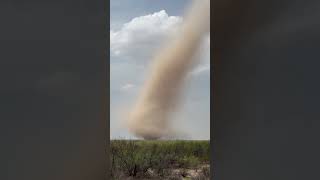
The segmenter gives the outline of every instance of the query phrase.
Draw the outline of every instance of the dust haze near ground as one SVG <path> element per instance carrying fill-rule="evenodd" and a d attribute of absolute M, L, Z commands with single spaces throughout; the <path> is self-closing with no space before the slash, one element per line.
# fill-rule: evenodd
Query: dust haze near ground
<path fill-rule="evenodd" d="M 195 0 L 186 14 L 184 22 L 179 33 L 168 42 L 166 44 L 162 49 L 155 54 L 148 78 L 143 87 L 140 93 L 136 103 L 131 110 L 127 119 L 127 126 L 130 132 L 136 136 L 146 139 L 157 139 L 170 136 L 177 134 L 171 124 L 171 116 L 178 104 L 180 95 L 183 91 L 184 80 L 192 67 L 196 65 L 200 58 L 194 58 L 195 53 L 196 53 L 203 38 L 210 30 L 210 0 Z"/>

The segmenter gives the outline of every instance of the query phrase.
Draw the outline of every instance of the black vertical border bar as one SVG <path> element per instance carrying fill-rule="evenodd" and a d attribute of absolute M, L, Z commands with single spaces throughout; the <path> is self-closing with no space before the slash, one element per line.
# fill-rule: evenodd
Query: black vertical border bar
<path fill-rule="evenodd" d="M 110 127 L 110 0 L 104 0 L 105 14 L 105 42 L 106 45 L 105 52 L 106 57 L 103 59 L 106 70 L 106 74 L 105 88 L 106 86 L 105 92 L 106 98 L 105 96 L 106 101 L 104 105 L 103 106 L 105 114 L 105 115 L 104 119 L 106 123 L 105 128 L 106 126 L 105 141 L 106 162 L 106 171 L 105 178 L 108 179 L 110 178 Z"/>

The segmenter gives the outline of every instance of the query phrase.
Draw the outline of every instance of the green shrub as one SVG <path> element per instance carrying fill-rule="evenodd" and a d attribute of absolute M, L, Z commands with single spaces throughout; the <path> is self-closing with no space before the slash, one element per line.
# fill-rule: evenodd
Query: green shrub
<path fill-rule="evenodd" d="M 177 168 L 190 168 L 195 167 L 202 163 L 209 163 L 209 141 L 153 141 L 131 140 L 111 140 L 111 177 L 115 179 L 122 179 L 121 177 L 127 176 L 136 177 L 140 177 L 155 176 L 164 177 L 169 174 L 170 169 Z"/>

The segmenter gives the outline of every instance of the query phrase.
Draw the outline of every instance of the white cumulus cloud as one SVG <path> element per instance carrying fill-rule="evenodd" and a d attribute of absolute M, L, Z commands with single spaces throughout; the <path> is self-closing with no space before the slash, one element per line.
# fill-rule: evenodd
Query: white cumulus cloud
<path fill-rule="evenodd" d="M 177 31 L 182 21 L 182 18 L 178 16 L 169 16 L 164 9 L 160 11 L 151 14 L 134 18 L 129 22 L 125 24 L 117 31 L 111 30 L 110 34 L 110 38 L 111 56 L 118 58 L 136 61 L 144 61 L 150 59 L 154 51 L 155 50 L 160 47 L 162 41 L 166 39 L 173 33 Z"/>
<path fill-rule="evenodd" d="M 178 30 L 182 23 L 183 18 L 179 16 L 169 16 L 165 10 L 161 10 L 152 14 L 136 17 L 127 23 L 123 24 L 119 30 L 110 30 L 110 38 L 111 58 L 114 60 L 120 60 L 129 63 L 137 65 L 141 65 L 145 66 L 152 58 L 156 50 L 161 47 L 162 43 Z M 200 48 L 199 47 L 199 52 L 196 58 L 200 58 L 200 62 L 198 66 L 194 68 L 194 71 L 190 74 L 196 75 L 210 70 L 210 34 L 204 40 Z"/>

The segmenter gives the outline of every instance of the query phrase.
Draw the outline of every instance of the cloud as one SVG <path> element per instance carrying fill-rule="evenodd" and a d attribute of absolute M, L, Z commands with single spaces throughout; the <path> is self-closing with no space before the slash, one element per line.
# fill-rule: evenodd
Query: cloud
<path fill-rule="evenodd" d="M 151 14 L 134 18 L 129 22 L 125 24 L 118 31 L 110 30 L 110 38 L 111 56 L 117 57 L 123 59 L 129 59 L 135 61 L 145 61 L 151 58 L 154 51 L 160 46 L 162 41 L 166 39 L 173 33 L 177 31 L 179 26 L 182 22 L 182 18 L 178 16 L 169 16 L 164 9 L 160 11 Z"/>
<path fill-rule="evenodd" d="M 125 85 L 121 87 L 121 91 L 127 91 L 135 87 L 135 85 L 128 83 L 126 84 Z"/>
<path fill-rule="evenodd" d="M 157 49 L 161 47 L 162 43 L 179 30 L 180 25 L 182 24 L 183 18 L 179 16 L 169 16 L 165 10 L 161 10 L 152 14 L 136 17 L 127 23 L 123 24 L 119 30 L 110 30 L 110 37 L 111 59 L 114 61 L 120 61 L 131 64 L 135 66 L 139 65 L 145 67 L 151 60 L 153 55 Z M 210 70 L 210 34 L 204 40 L 202 44 L 196 57 L 201 59 L 199 65 L 200 66 L 195 67 L 193 72 L 190 73 L 193 75 L 197 75 Z"/>
<path fill-rule="evenodd" d="M 192 71 L 191 74 L 194 75 L 198 75 L 202 73 L 210 71 L 210 66 L 208 65 L 203 65 L 199 66 Z"/>
<path fill-rule="evenodd" d="M 200 58 L 200 62 L 198 66 L 194 68 L 192 72 L 191 71 L 191 75 L 200 75 L 204 73 L 209 73 L 210 71 L 210 34 L 206 36 L 203 41 L 196 56 L 196 58 Z"/>

